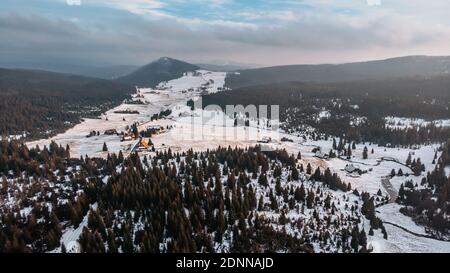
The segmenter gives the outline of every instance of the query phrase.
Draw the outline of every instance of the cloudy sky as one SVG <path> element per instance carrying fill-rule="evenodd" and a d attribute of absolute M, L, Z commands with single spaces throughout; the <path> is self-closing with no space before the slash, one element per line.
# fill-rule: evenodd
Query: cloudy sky
<path fill-rule="evenodd" d="M 219 0 L 0 0 L 0 60 L 4 62 L 52 62 L 107 65 L 122 64 L 143 64 L 162 56 L 168 56 L 194 62 L 210 62 L 223 61 L 267 65 L 309 63 L 334 63 L 409 55 L 450 55 L 450 1 L 445 0 Z"/>

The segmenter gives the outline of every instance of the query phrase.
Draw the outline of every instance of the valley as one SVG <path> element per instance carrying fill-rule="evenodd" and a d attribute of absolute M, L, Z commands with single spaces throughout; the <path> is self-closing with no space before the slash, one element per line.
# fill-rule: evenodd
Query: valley
<path fill-rule="evenodd" d="M 195 100 L 204 95 L 224 91 L 226 73 L 199 70 L 187 73 L 180 78 L 161 83 L 154 88 L 138 88 L 132 99 L 141 103 L 124 103 L 106 112 L 96 119 L 87 119 L 63 133 L 51 138 L 28 142 L 27 146 L 31 148 L 49 146 L 52 141 L 64 147 L 69 145 L 71 156 L 75 158 L 85 157 L 109 159 L 111 153 L 120 154 L 127 158 L 137 153 L 142 161 L 158 158 L 164 153 L 183 154 L 197 152 L 203 153 L 217 149 L 230 147 L 247 150 L 258 145 L 264 146 L 270 151 L 284 151 L 296 158 L 294 166 L 301 166 L 299 179 L 292 181 L 291 167 L 284 169 L 279 179 L 283 189 L 293 189 L 301 184 L 312 188 L 316 187 L 312 179 L 312 172 L 303 170 L 308 166 L 313 172 L 317 169 L 323 172 L 328 170 L 337 175 L 342 183 L 350 185 L 351 191 L 347 192 L 320 186 L 321 196 L 326 192 L 339 214 L 358 218 L 350 225 L 367 232 L 372 229 L 370 221 L 360 214 L 360 207 L 365 201 L 360 200 L 360 194 L 366 193 L 373 197 L 373 201 L 376 207 L 376 216 L 382 221 L 390 222 L 419 234 L 427 234 L 424 227 L 417 224 L 399 211 L 403 206 L 395 202 L 397 193 L 403 184 L 410 180 L 413 184 L 420 184 L 428 172 L 434 171 L 438 164 L 436 157 L 441 157 L 441 144 L 420 145 L 412 147 L 386 147 L 367 142 L 355 143 L 352 148 L 349 143 L 343 147 L 352 151 L 350 156 L 328 157 L 328 151 L 336 151 L 336 141 L 343 141 L 338 138 L 314 136 L 313 131 L 295 132 L 287 132 L 282 129 L 274 129 L 267 125 L 267 120 L 252 120 L 245 126 L 236 126 L 234 118 L 227 116 L 223 112 L 200 109 L 191 110 L 187 104 L 188 100 Z M 450 252 L 450 242 L 427 238 L 419 238 L 398 227 L 385 225 L 386 235 L 378 229 L 367 235 L 366 248 L 374 252 Z M 277 209 L 262 210 L 258 215 L 268 220 L 269 226 L 276 231 L 283 231 L 294 238 L 307 233 L 303 228 L 299 229 L 287 223 L 295 223 L 301 219 L 307 223 L 313 220 L 317 212 L 313 209 L 300 212 L 298 206 L 291 206 L 286 203 L 282 213 Z M 88 224 L 86 215 L 80 226 L 75 229 L 69 225 L 62 233 L 62 241 L 66 248 L 76 252 L 81 250 L 78 241 L 84 227 Z M 311 240 L 312 250 L 316 252 L 337 252 L 341 251 L 335 240 L 318 242 Z M 258 199 L 263 198 L 262 202 L 270 204 L 269 191 L 258 183 L 259 173 L 249 181 Z M 406 166 L 407 157 L 411 155 L 422 162 L 425 169 L 418 175 L 413 173 L 412 169 Z M 214 244 L 214 250 L 220 252 L 231 252 L 231 242 L 228 238 L 223 244 Z M 134 126 L 141 133 L 157 127 L 157 132 L 148 137 L 134 136 L 131 130 Z M 275 191 L 277 187 L 273 181 L 277 174 L 268 171 L 272 180 L 270 188 Z M 402 176 L 391 176 L 391 170 L 402 171 Z M 339 234 L 329 230 L 330 236 L 334 238 Z M 320 214 L 327 215 L 329 209 L 325 208 Z M 223 181 L 230 178 L 225 175 L 219 179 Z M 323 202 L 318 200 L 322 204 L 315 209 L 321 210 Z M 103 178 L 108 185 L 108 175 Z M 280 222 L 281 217 L 290 220 Z M 98 132 L 91 136 L 87 137 L 91 132 Z M 105 143 L 108 150 L 102 150 Z M 247 170 L 247 175 L 252 176 L 251 172 Z M 163 115 L 158 115 L 166 111 L 170 111 Z M 116 132 L 110 135 L 106 131 Z M 261 145 L 263 139 L 268 142 Z M 144 139 L 148 147 L 142 144 Z M 220 165 L 223 173 L 224 165 Z M 131 136 L 125 140 L 125 136 Z"/>
<path fill-rule="evenodd" d="M 16 262 L 7 255 L 2 261 L 29 266 L 32 273 L 42 264 L 49 269 L 99 270 L 132 271 L 161 268 L 171 272 L 254 272 L 283 272 L 321 267 L 363 270 L 369 265 L 401 272 L 424 264 L 424 271 L 446 263 L 440 255 L 419 255 L 416 260 L 398 254 L 450 254 L 450 47 L 450 1 L 364 0 L 333 1 L 141 0 L 88 1 L 78 0 L 1 0 L 0 5 L 0 199 L 0 254 L 30 254 Z"/>

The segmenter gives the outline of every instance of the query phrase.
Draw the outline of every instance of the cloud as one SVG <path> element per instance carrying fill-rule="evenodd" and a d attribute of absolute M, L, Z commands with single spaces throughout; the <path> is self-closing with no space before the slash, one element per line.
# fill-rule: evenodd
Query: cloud
<path fill-rule="evenodd" d="M 66 0 L 67 5 L 72 6 L 80 6 L 81 4 L 81 0 Z"/>
<path fill-rule="evenodd" d="M 147 1 L 125 1 L 111 0 L 94 21 L 81 17 L 87 10 L 82 10 L 76 20 L 70 15 L 51 17 L 36 13 L 0 12 L 0 37 L 7 37 L 0 44 L 0 59 L 13 61 L 24 60 L 56 61 L 65 60 L 86 63 L 113 64 L 142 64 L 162 56 L 170 56 L 192 61 L 225 60 L 264 64 L 339 62 L 363 59 L 374 59 L 399 55 L 419 54 L 442 55 L 450 54 L 446 45 L 450 44 L 450 31 L 445 12 L 450 6 L 447 2 L 435 3 L 432 9 L 427 9 L 425 4 L 418 0 L 410 0 L 410 5 L 398 8 L 399 2 L 384 3 L 376 9 L 368 8 L 366 1 L 357 1 L 352 6 L 339 4 L 348 1 L 320 0 L 304 0 L 302 8 L 286 10 L 271 10 L 253 7 L 242 7 L 210 17 L 179 16 L 174 8 L 170 14 L 169 2 Z M 91 4 L 100 5 L 101 0 L 94 0 L 83 3 L 83 9 L 89 9 Z M 222 7 L 215 10 L 227 10 L 234 1 L 220 2 Z M 421 9 L 422 13 L 415 13 L 415 9 Z"/>
<path fill-rule="evenodd" d="M 367 4 L 370 6 L 380 6 L 381 4 L 381 0 L 367 0 Z"/>
<path fill-rule="evenodd" d="M 162 2 L 157 0 L 125 0 L 127 1 L 119 0 L 110 0 L 105 3 L 107 4 L 118 8 L 124 9 L 130 12 L 138 14 L 156 14 L 158 9 L 159 9 L 165 6 L 166 5 Z M 96 1 L 100 2 L 104 2 L 106 1 L 100 1 L 96 0 Z"/>

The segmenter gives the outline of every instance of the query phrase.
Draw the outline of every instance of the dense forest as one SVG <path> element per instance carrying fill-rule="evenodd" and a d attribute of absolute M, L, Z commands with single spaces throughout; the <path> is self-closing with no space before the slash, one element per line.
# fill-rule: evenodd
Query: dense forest
<path fill-rule="evenodd" d="M 28 138 L 40 138 L 54 135 L 71 127 L 85 117 L 96 117 L 101 113 L 119 104 L 135 90 L 131 86 L 112 81 L 39 71 L 17 70 L 0 69 L 0 135 L 5 136 L 26 134 Z"/>
<path fill-rule="evenodd" d="M 412 145 L 433 142 L 441 142 L 450 137 L 450 128 L 437 126 L 432 123 L 425 127 L 407 128 L 394 128 L 387 126 L 385 118 L 391 116 L 399 117 L 418 118 L 431 121 L 450 118 L 450 77 L 439 76 L 430 78 L 424 78 L 420 77 L 379 81 L 373 80 L 325 84 L 293 82 L 249 87 L 203 96 L 203 107 L 213 104 L 219 105 L 224 109 L 225 105 L 279 105 L 282 128 L 289 132 L 301 131 L 311 127 L 317 129 L 319 133 L 334 136 L 341 136 L 354 141 L 365 141 L 374 142 L 384 145 Z M 326 112 L 328 116 L 320 117 L 321 112 Z"/>
<path fill-rule="evenodd" d="M 72 245 L 67 245 L 63 233 L 78 228 L 83 229 L 78 241 L 81 252 L 95 253 L 134 252 L 314 252 L 318 250 L 328 252 L 361 252 L 370 251 L 367 240 L 377 229 L 388 237 L 382 223 L 375 217 L 375 204 L 381 202 L 380 197 L 354 191 L 329 170 L 321 170 L 299 164 L 301 156 L 289 156 L 285 150 L 262 152 L 259 147 L 244 149 L 220 148 L 203 152 L 172 153 L 170 150 L 158 153 L 152 158 L 141 158 L 134 154 L 128 158 L 113 154 L 104 159 L 88 158 L 70 159 L 70 148 L 52 143 L 49 148 L 29 148 L 14 141 L 10 142 L 4 140 L 0 144 L 0 171 L 2 178 L 0 193 L 0 252 L 24 252 L 71 251 Z M 361 227 L 362 217 L 369 219 L 372 226 L 369 233 Z"/>

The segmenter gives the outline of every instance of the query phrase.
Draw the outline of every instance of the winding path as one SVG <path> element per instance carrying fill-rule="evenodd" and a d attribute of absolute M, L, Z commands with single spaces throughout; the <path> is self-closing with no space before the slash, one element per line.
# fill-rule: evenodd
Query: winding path
<path fill-rule="evenodd" d="M 378 161 L 377 159 L 377 163 L 373 164 L 366 163 L 364 162 L 356 161 L 349 159 L 348 159 L 341 155 L 342 156 L 338 156 L 338 158 L 344 161 L 357 164 L 366 166 L 370 166 L 374 167 L 378 166 L 383 162 L 394 162 L 407 168 L 413 172 L 412 168 L 404 163 L 400 162 L 398 159 L 387 157 L 381 157 Z"/>
<path fill-rule="evenodd" d="M 382 177 L 381 181 L 384 188 L 387 192 L 389 197 L 389 202 L 386 204 L 390 204 L 395 203 L 398 197 L 398 193 L 393 186 L 390 181 L 389 176 L 384 176 L 386 177 Z"/>
<path fill-rule="evenodd" d="M 389 176 L 384 176 L 386 177 L 382 177 L 382 184 L 389 196 L 389 201 L 386 203 L 379 205 L 382 206 L 389 204 L 395 203 L 398 197 L 398 193 L 393 186 L 390 181 Z M 416 233 L 404 227 L 394 223 L 387 221 L 382 220 L 383 224 L 387 224 L 393 226 L 402 230 L 417 237 L 425 238 L 430 239 L 441 241 L 448 242 L 448 240 L 440 239 L 430 235 Z"/>
<path fill-rule="evenodd" d="M 448 241 L 441 239 L 436 238 L 430 235 L 420 234 L 407 229 L 407 228 L 404 227 L 394 223 L 386 221 L 383 221 L 383 224 L 387 224 L 398 228 L 417 237 L 419 237 L 436 240 L 441 241 L 448 242 Z"/>

